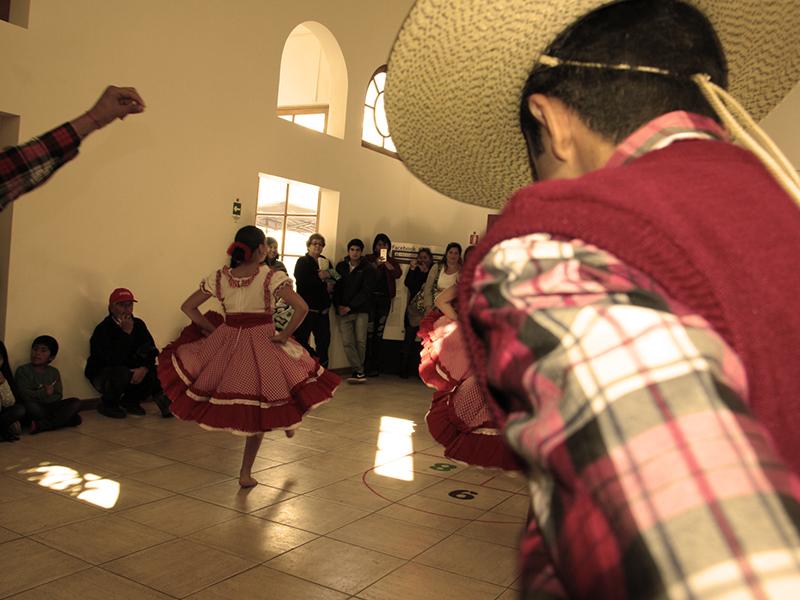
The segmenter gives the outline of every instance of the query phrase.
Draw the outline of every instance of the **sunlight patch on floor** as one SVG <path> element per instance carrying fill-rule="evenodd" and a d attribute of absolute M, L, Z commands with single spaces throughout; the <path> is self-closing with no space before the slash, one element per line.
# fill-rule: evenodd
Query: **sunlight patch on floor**
<path fill-rule="evenodd" d="M 414 421 L 386 416 L 381 417 L 380 430 L 378 437 L 374 472 L 378 475 L 405 481 L 413 481 L 414 477 L 413 466 L 413 444 L 412 435 L 414 431 Z"/>
<path fill-rule="evenodd" d="M 102 508 L 110 509 L 115 506 L 119 497 L 120 489 L 119 482 L 91 473 L 81 474 L 73 468 L 60 465 L 44 463 L 37 467 L 26 470 L 22 473 L 28 476 L 28 480 L 48 489 L 66 493 L 75 498 Z"/>

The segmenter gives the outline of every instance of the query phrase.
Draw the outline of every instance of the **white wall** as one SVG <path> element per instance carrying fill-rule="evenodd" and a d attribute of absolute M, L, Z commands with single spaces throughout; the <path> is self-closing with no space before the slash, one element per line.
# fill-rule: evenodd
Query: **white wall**
<path fill-rule="evenodd" d="M 374 70 L 386 61 L 393 38 L 412 0 L 329 2 L 325 0 L 272 1 L 144 0 L 133 3 L 121 0 L 41 0 L 31 3 L 28 30 L 0 21 L 0 112 L 21 115 L 19 138 L 25 140 L 79 114 L 93 102 L 106 84 L 135 85 L 147 101 L 147 113 L 112 125 L 86 139 L 79 157 L 41 188 L 15 202 L 8 268 L 10 281 L 4 337 L 15 365 L 27 361 L 31 339 L 42 332 L 58 337 L 62 349 L 54 365 L 61 369 L 67 394 L 86 398 L 97 395 L 81 375 L 92 329 L 105 315 L 108 292 L 119 285 L 132 288 L 140 300 L 136 314 L 145 319 L 160 346 L 168 342 L 187 321 L 177 308 L 204 275 L 222 263 L 225 251 L 238 225 L 254 221 L 259 172 L 312 183 L 340 193 L 336 243 L 325 249 L 330 258 L 341 258 L 347 239 L 361 236 L 368 244 L 379 230 L 398 240 L 441 244 L 452 239 L 465 242 L 471 231 L 484 229 L 488 211 L 459 204 L 428 189 L 411 177 L 399 161 L 361 147 L 360 132 L 364 92 Z M 281 55 L 288 34 L 306 20 L 322 23 L 337 39 L 346 61 L 348 84 L 347 109 L 343 139 L 319 134 L 280 120 L 275 116 Z M 243 216 L 237 225 L 230 216 L 231 203 L 237 196 L 243 203 Z"/>

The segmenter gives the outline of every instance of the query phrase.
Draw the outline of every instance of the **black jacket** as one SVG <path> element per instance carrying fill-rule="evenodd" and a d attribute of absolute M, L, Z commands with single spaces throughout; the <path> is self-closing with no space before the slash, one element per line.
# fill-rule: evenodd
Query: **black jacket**
<path fill-rule="evenodd" d="M 294 277 L 297 289 L 297 293 L 305 300 L 311 310 L 323 310 L 330 307 L 330 297 L 327 290 L 327 285 L 319 276 L 319 265 L 317 260 L 308 254 L 297 260 L 294 270 Z"/>
<path fill-rule="evenodd" d="M 426 281 L 430 271 L 424 272 L 418 267 L 416 267 L 407 271 L 404 281 L 405 286 L 408 288 L 408 301 L 409 303 L 422 288 Z"/>
<path fill-rule="evenodd" d="M 336 264 L 336 270 L 342 278 L 336 282 L 334 290 L 334 304 L 337 308 L 341 306 L 349 307 L 352 313 L 362 313 L 370 311 L 372 303 L 372 294 L 375 288 L 377 274 L 376 269 L 363 258 L 355 269 L 351 273 L 349 265 L 349 257 Z"/>
<path fill-rule="evenodd" d="M 100 323 L 96 327 L 90 339 L 90 354 L 85 367 L 85 376 L 91 381 L 107 367 L 124 366 L 130 368 L 147 367 L 152 370 L 155 366 L 155 359 L 158 353 L 155 343 L 145 324 L 141 319 L 133 317 L 134 325 L 130 335 L 124 332 L 109 315 Z"/>

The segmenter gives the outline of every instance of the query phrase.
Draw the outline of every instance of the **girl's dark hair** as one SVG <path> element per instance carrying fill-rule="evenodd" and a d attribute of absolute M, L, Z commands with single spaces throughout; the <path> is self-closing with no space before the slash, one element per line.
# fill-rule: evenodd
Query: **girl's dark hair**
<path fill-rule="evenodd" d="M 231 249 L 231 256 L 230 267 L 234 268 L 245 262 L 247 255 L 246 250 L 235 243 L 242 244 L 250 249 L 251 253 L 256 251 L 261 244 L 265 243 L 265 235 L 263 231 L 257 227 L 252 225 L 247 225 L 238 230 L 235 237 L 234 244 Z"/>
<path fill-rule="evenodd" d="M 417 250 L 417 255 L 418 257 L 420 253 L 427 253 L 428 255 L 431 259 L 433 258 L 433 254 L 430 248 L 426 247 L 422 247 Z"/>
<path fill-rule="evenodd" d="M 474 245 L 469 245 L 464 251 L 462 257 L 462 261 L 465 265 L 467 261 L 470 254 L 475 250 L 476 246 Z"/>
<path fill-rule="evenodd" d="M 348 252 L 351 247 L 356 247 L 360 248 L 363 253 L 364 245 L 364 244 L 362 240 L 357 238 L 354 238 L 348 242 L 348 247 L 347 245 Z"/>
<path fill-rule="evenodd" d="M 544 53 L 565 60 L 609 64 L 624 64 L 655 67 L 669 71 L 674 77 L 657 74 L 562 65 L 554 67 L 534 66 L 520 97 L 520 124 L 531 159 L 543 153 L 540 124 L 530 113 L 527 99 L 536 93 L 559 99 L 576 112 L 588 127 L 613 144 L 618 144 L 639 128 L 656 117 L 672 111 L 683 110 L 720 120 L 689 76 L 705 72 L 718 86 L 727 87 L 727 64 L 720 42 L 711 24 L 701 11 L 679 0 L 627 0 L 606 5 L 589 13 L 564 30 Z"/>
<path fill-rule="evenodd" d="M 441 264 L 445 265 L 447 262 L 447 255 L 450 249 L 454 248 L 458 249 L 460 256 L 462 253 L 462 246 L 457 242 L 450 242 L 447 246 L 441 260 Z"/>
<path fill-rule="evenodd" d="M 391 250 L 391 241 L 387 234 L 383 233 L 378 233 L 375 237 L 372 246 L 372 250 L 375 254 L 378 242 L 385 242 L 387 245 L 389 250 Z"/>
<path fill-rule="evenodd" d="M 9 361 L 7 350 L 3 342 L 0 340 L 0 356 L 3 362 L 2 367 L 0 367 L 0 371 L 8 382 L 14 396 L 18 397 L 17 389 Z"/>

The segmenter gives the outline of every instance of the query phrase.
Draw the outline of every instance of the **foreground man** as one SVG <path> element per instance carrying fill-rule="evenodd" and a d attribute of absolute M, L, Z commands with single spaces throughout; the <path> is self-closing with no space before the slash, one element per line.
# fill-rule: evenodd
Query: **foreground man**
<path fill-rule="evenodd" d="M 527 598 L 800 597 L 799 489 L 800 445 L 795 440 L 800 423 L 795 345 L 800 336 L 800 314 L 793 308 L 800 291 L 800 279 L 791 275 L 800 247 L 800 190 L 795 172 L 725 91 L 729 69 L 733 92 L 756 117 L 764 116 L 799 79 L 800 49 L 793 34 L 800 25 L 800 6 L 795 2 L 633 0 L 608 4 L 599 0 L 417 1 L 400 33 L 389 62 L 386 103 L 393 139 L 407 166 L 432 187 L 457 199 L 497 207 L 508 193 L 533 179 L 547 180 L 516 192 L 463 271 L 460 287 L 460 320 L 480 378 L 505 426 L 507 440 L 527 466 L 532 501 L 530 522 L 522 541 L 523 595 Z"/>

